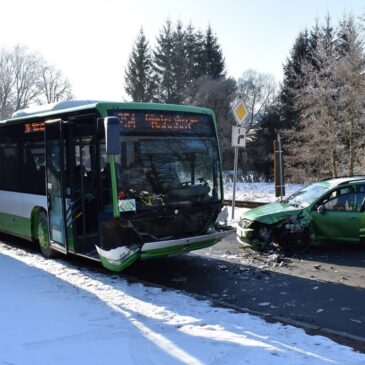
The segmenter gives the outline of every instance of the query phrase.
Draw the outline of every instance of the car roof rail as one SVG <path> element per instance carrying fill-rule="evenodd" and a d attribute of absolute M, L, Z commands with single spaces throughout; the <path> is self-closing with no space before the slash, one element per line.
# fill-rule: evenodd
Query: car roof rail
<path fill-rule="evenodd" d="M 346 176 L 331 177 L 320 180 L 321 181 L 326 181 L 334 179 L 348 179 L 348 181 L 341 182 L 339 185 L 345 184 L 352 181 L 364 180 L 365 179 L 365 175 L 360 175 L 348 176 L 344 175 Z"/>
<path fill-rule="evenodd" d="M 350 179 L 347 181 L 345 181 L 339 184 L 340 185 L 342 185 L 348 183 L 355 182 L 361 180 L 365 180 L 365 176 L 357 175 L 359 176 L 355 176 L 347 177 Z"/>

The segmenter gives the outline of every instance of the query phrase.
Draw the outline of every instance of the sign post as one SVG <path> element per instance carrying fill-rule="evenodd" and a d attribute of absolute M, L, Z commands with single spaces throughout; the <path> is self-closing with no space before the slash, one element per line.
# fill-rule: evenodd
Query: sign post
<path fill-rule="evenodd" d="M 232 208 L 232 219 L 234 219 L 235 206 L 236 192 L 237 174 L 238 164 L 238 147 L 246 147 L 246 128 L 242 127 L 243 123 L 246 118 L 248 114 L 247 109 L 241 99 L 239 99 L 232 108 L 232 112 L 236 122 L 238 126 L 232 126 L 232 147 L 234 147 L 234 168 L 233 185 Z"/>
<path fill-rule="evenodd" d="M 277 136 L 277 140 L 274 140 L 274 171 L 275 193 L 275 197 L 279 197 L 280 195 L 280 200 L 281 202 L 285 193 L 284 177 L 283 170 L 283 156 L 282 145 L 279 133 Z"/>

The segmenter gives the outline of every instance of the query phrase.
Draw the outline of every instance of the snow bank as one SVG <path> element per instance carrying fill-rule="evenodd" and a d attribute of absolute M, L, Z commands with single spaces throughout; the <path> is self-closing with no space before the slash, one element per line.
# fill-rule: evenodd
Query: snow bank
<path fill-rule="evenodd" d="M 233 312 L 229 310 L 211 307 L 209 303 L 176 292 L 135 284 L 130 284 L 119 275 L 106 275 L 76 268 L 62 261 L 47 260 L 36 254 L 32 254 L 0 243 L 0 364 L 26 365 L 30 364 L 45 365 L 69 364 L 88 365 L 113 363 L 134 364 L 187 364 L 191 365 L 214 364 L 270 364 L 274 365 L 295 364 L 356 364 L 365 363 L 365 356 L 323 337 L 306 335 L 303 330 L 278 324 L 268 323 L 251 315 Z"/>
<path fill-rule="evenodd" d="M 236 184 L 236 200 L 260 201 L 265 202 L 272 202 L 278 200 L 275 196 L 275 191 L 273 183 L 240 183 L 242 182 Z M 286 184 L 285 187 L 286 197 L 292 194 L 303 187 L 303 185 L 297 184 Z M 233 193 L 233 183 L 226 183 L 224 189 L 224 199 L 232 199 Z"/>

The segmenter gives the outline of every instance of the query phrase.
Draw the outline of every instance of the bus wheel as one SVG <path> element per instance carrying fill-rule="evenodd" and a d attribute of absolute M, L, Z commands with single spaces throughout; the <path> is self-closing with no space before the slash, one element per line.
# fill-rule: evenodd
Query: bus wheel
<path fill-rule="evenodd" d="M 55 257 L 57 253 L 56 251 L 52 249 L 50 245 L 48 227 L 47 214 L 43 211 L 40 212 L 37 228 L 37 234 L 40 248 L 42 253 L 44 257 L 49 258 Z"/>

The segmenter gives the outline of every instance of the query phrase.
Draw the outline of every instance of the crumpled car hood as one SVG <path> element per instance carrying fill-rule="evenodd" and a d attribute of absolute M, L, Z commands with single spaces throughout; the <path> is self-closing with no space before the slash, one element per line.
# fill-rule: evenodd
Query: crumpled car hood
<path fill-rule="evenodd" d="M 251 209 L 244 213 L 241 218 L 246 219 L 253 221 L 257 221 L 266 224 L 271 224 L 276 223 L 288 216 L 297 214 L 303 211 L 303 209 L 297 207 L 291 206 L 283 202 L 275 202 Z"/>

